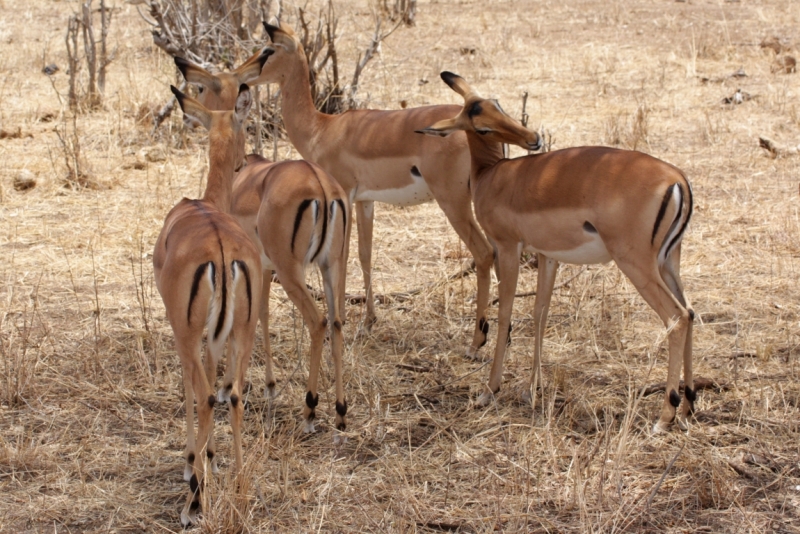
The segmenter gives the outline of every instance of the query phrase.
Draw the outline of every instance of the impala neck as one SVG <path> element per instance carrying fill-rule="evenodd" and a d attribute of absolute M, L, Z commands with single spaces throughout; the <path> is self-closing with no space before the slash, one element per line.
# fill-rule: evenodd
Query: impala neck
<path fill-rule="evenodd" d="M 470 180 L 479 181 L 483 173 L 488 169 L 492 167 L 504 158 L 502 145 L 500 143 L 488 142 L 477 134 L 471 131 L 466 131 L 467 138 L 471 157 L 471 169 Z M 474 192 L 476 188 L 471 186 L 471 190 Z"/>
<path fill-rule="evenodd" d="M 282 113 L 288 136 L 293 144 L 304 158 L 310 158 L 311 149 L 316 143 L 315 138 L 321 124 L 327 116 L 316 109 L 312 98 L 309 80 L 309 68 L 304 53 L 299 53 L 296 61 L 280 83 L 280 87 L 282 95 Z"/>
<path fill-rule="evenodd" d="M 212 203 L 221 211 L 226 213 L 230 212 L 232 192 L 232 184 L 236 166 L 235 157 L 237 150 L 231 150 L 231 140 L 219 139 L 212 134 L 209 144 L 209 170 L 207 184 L 203 200 Z"/>

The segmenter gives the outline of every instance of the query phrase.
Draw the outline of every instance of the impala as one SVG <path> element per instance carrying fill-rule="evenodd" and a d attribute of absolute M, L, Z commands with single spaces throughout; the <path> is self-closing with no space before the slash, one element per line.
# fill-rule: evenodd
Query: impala
<path fill-rule="evenodd" d="M 326 325 L 329 319 L 332 327 L 332 348 L 336 381 L 336 430 L 345 431 L 347 404 L 344 397 L 342 379 L 342 357 L 343 343 L 340 299 L 344 296 L 346 242 L 344 232 L 349 221 L 349 201 L 337 182 L 318 166 L 301 161 L 273 163 L 257 155 L 248 155 L 248 164 L 236 178 L 232 189 L 231 212 L 259 250 L 264 274 L 262 287 L 260 315 L 266 359 L 266 396 L 272 398 L 276 393 L 268 328 L 270 287 L 273 269 L 292 302 L 299 308 L 311 337 L 311 362 L 304 414 L 306 432 L 314 432 L 315 409 L 318 403 L 317 384 Z M 228 109 L 233 107 L 236 97 L 233 88 L 258 76 L 262 67 L 261 55 L 272 53 L 265 51 L 250 58 L 232 72 L 214 74 L 177 56 L 174 61 L 188 82 L 202 85 L 198 101 L 212 109 Z M 304 269 L 310 262 L 318 265 L 322 273 L 329 318 L 322 318 L 305 283 Z"/>
<path fill-rule="evenodd" d="M 679 273 L 681 242 L 692 213 L 692 191 L 686 176 L 677 168 L 643 153 L 603 147 L 580 147 L 504 160 L 500 144 L 511 143 L 533 151 L 540 147 L 540 138 L 505 114 L 496 101 L 481 98 L 461 77 L 445 71 L 440 75 L 446 84 L 464 98 L 464 106 L 456 116 L 422 129 L 420 133 L 442 136 L 465 130 L 471 154 L 471 188 L 476 216 L 496 250 L 499 285 L 498 337 L 488 384 L 477 403 L 485 406 L 500 389 L 506 344 L 510 339 L 510 321 L 519 268 L 519 255 L 524 250 L 538 254 L 538 277 L 534 313 L 535 345 L 530 388 L 535 388 L 547 315 L 558 263 L 589 264 L 614 261 L 668 328 L 669 358 L 665 400 L 654 432 L 666 430 L 673 421 L 680 403 L 679 378 L 682 362 L 686 389 L 679 425 L 692 410 L 695 397 L 692 374 L 692 322 L 695 314 L 685 296 Z"/>
<path fill-rule="evenodd" d="M 285 25 L 278 27 L 264 23 L 272 43 L 267 49 L 274 51 L 255 83 L 279 83 L 281 92 L 283 116 L 288 136 L 303 158 L 319 165 L 339 182 L 357 215 L 359 257 L 364 278 L 367 308 L 365 324 L 369 327 L 375 320 L 374 301 L 371 280 L 373 205 L 375 201 L 399 205 L 413 205 L 435 199 L 459 236 L 463 240 L 475 259 L 478 283 L 476 321 L 472 344 L 466 353 L 473 357 L 486 340 L 489 325 L 486 319 L 493 254 L 491 247 L 473 217 L 468 186 L 470 160 L 466 137 L 461 133 L 442 142 L 414 135 L 415 131 L 458 112 L 458 106 L 431 106 L 394 111 L 352 110 L 340 115 L 327 115 L 316 110 L 311 95 L 308 64 L 301 44 L 291 28 Z M 348 221 L 346 233 L 349 242 L 352 221 Z"/>
<path fill-rule="evenodd" d="M 216 402 L 230 402 L 237 471 L 242 467 L 241 427 L 243 410 L 241 392 L 252 349 L 259 301 L 253 297 L 261 292 L 261 269 L 258 251 L 238 223 L 229 213 L 234 172 L 244 164 L 245 121 L 252 103 L 252 97 L 246 85 L 242 85 L 232 111 L 210 111 L 175 88 L 171 88 L 185 115 L 203 125 L 209 132 L 209 170 L 207 186 L 203 198 L 198 200 L 184 198 L 169 212 L 156 243 L 153 259 L 156 284 L 165 306 L 183 371 L 187 433 L 185 477 L 191 486 L 180 518 L 184 527 L 195 522 L 205 475 L 204 449 L 214 468 L 213 409 Z M 230 343 L 229 357 L 223 386 L 215 396 L 216 369 L 226 342 Z M 194 430 L 194 398 L 197 402 L 198 433 L 196 442 Z M 201 348 L 207 327 L 207 353 L 203 362 Z"/>
<path fill-rule="evenodd" d="M 249 155 L 247 166 L 240 172 L 234 184 L 231 211 L 260 250 L 261 266 L 264 271 L 260 317 L 264 336 L 267 388 L 265 394 L 269 397 L 276 395 L 268 331 L 271 272 L 275 271 L 286 293 L 301 313 L 311 338 L 311 360 L 304 412 L 306 432 L 314 432 L 315 409 L 318 403 L 317 384 L 326 326 L 330 322 L 332 327 L 331 346 L 336 382 L 336 431 L 345 431 L 347 406 L 343 391 L 342 362 L 343 339 L 338 300 L 340 296 L 340 274 L 345 268 L 345 232 L 349 213 L 345 195 L 338 183 L 317 165 L 303 161 L 287 161 L 275 163 L 255 155 Z M 305 268 L 311 263 L 316 264 L 321 270 L 328 309 L 328 318 L 323 317 L 305 283 Z M 338 442 L 341 435 L 337 433 L 333 441 Z"/>

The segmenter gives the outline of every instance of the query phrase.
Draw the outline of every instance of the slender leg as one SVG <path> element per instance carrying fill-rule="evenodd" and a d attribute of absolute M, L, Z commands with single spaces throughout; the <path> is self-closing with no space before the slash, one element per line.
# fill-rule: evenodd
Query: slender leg
<path fill-rule="evenodd" d="M 357 215 L 358 245 L 359 255 L 365 286 L 366 304 L 367 306 L 364 327 L 369 331 L 377 320 L 376 315 L 371 277 L 372 271 L 371 267 L 374 208 L 374 202 L 369 201 L 365 202 L 356 202 L 355 206 Z"/>
<path fill-rule="evenodd" d="M 305 433 L 311 433 L 315 431 L 314 422 L 316 415 L 315 409 L 318 403 L 318 379 L 322 349 L 327 323 L 327 319 L 323 318 L 305 284 L 304 271 L 301 265 L 292 265 L 285 269 L 279 265 L 277 271 L 284 289 L 289 297 L 302 314 L 305 324 L 309 331 L 311 341 L 309 377 L 306 396 L 306 405 L 304 409 Z"/>
<path fill-rule="evenodd" d="M 276 383 L 274 375 L 269 333 L 269 300 L 272 277 L 272 270 L 266 270 L 263 275 L 260 310 L 260 322 L 262 327 L 263 339 L 263 347 L 265 352 L 266 370 L 266 385 L 264 395 L 268 398 L 274 398 L 276 391 Z"/>
<path fill-rule="evenodd" d="M 347 404 L 344 393 L 343 380 L 343 363 L 342 359 L 343 345 L 342 323 L 338 314 L 338 304 L 337 300 L 339 295 L 338 285 L 340 265 L 337 260 L 328 265 L 320 265 L 323 278 L 328 308 L 328 319 L 332 327 L 331 338 L 331 349 L 334 363 L 336 400 L 335 405 L 336 412 L 335 423 L 336 432 L 334 436 L 334 444 L 346 441 L 345 435 L 339 433 L 345 431 L 346 425 Z"/>
<path fill-rule="evenodd" d="M 500 388 L 502 378 L 503 362 L 507 344 L 510 339 L 511 317 L 519 270 L 519 260 L 520 248 L 518 243 L 498 245 L 499 308 L 498 313 L 498 332 L 494 360 L 492 365 L 488 384 L 476 403 L 479 407 L 488 405 Z"/>
<path fill-rule="evenodd" d="M 476 320 L 472 343 L 466 351 L 466 357 L 473 359 L 479 359 L 479 350 L 487 341 L 489 326 L 486 316 L 486 312 L 488 305 L 491 281 L 491 269 L 494 259 L 493 249 L 479 227 L 472 213 L 471 202 L 469 198 L 449 197 L 443 195 L 437 198 L 437 202 L 444 212 L 451 225 L 470 251 L 475 261 L 477 282 Z"/>
<path fill-rule="evenodd" d="M 216 381 L 217 364 L 220 358 L 212 354 L 210 346 L 207 346 L 206 353 L 204 360 L 204 368 L 207 380 L 213 391 Z M 215 455 L 216 451 L 214 438 L 215 428 L 215 422 L 212 417 L 208 438 L 206 445 L 206 454 L 211 465 L 212 473 L 216 474 L 219 472 Z M 232 359 L 232 352 L 229 345 L 228 350 L 229 354 L 228 359 L 228 367 Z"/>
<path fill-rule="evenodd" d="M 351 233 L 353 224 L 353 204 L 348 205 L 344 242 L 342 246 L 342 251 L 341 266 L 339 270 L 339 314 L 343 324 L 346 322 L 346 301 L 345 297 L 346 291 L 346 280 L 348 265 Z"/>
<path fill-rule="evenodd" d="M 681 427 L 686 427 L 686 419 L 694 410 L 694 402 L 696 398 L 696 391 L 694 390 L 692 364 L 692 346 L 694 313 L 691 304 L 685 296 L 682 282 L 680 278 L 680 259 L 681 245 L 678 244 L 667 259 L 661 270 L 662 277 L 679 302 L 689 311 L 689 322 L 683 354 L 684 382 L 684 401 L 682 405 L 678 422 Z"/>
<path fill-rule="evenodd" d="M 683 307 L 662 278 L 658 268 L 654 266 L 650 269 L 643 269 L 638 266 L 622 261 L 617 261 L 619 267 L 629 278 L 647 303 L 654 309 L 668 329 L 669 350 L 668 371 L 664 402 L 662 408 L 660 417 L 653 429 L 654 433 L 666 431 L 675 419 L 676 411 L 680 403 L 679 386 L 680 373 L 687 344 L 686 336 L 691 333 L 689 311 Z"/>
<path fill-rule="evenodd" d="M 535 394 L 537 386 L 537 379 L 542 386 L 541 361 L 543 338 L 546 330 L 547 318 L 557 271 L 559 265 L 557 261 L 538 253 L 537 291 L 534 304 L 534 326 L 535 334 L 534 359 L 531 375 L 529 394 L 532 402 L 535 402 Z"/>
<path fill-rule="evenodd" d="M 200 349 L 195 342 L 191 341 L 192 336 L 199 340 L 199 336 L 188 335 L 186 341 L 176 337 L 176 346 L 184 372 L 190 379 L 193 391 L 197 399 L 198 434 L 196 443 L 205 445 L 208 440 L 210 427 L 213 421 L 213 407 L 216 401 L 216 397 L 207 379 L 200 356 Z M 181 521 L 184 526 L 194 523 L 200 506 L 200 494 L 204 480 L 205 471 L 204 450 L 195 450 L 195 460 L 192 466 L 192 474 L 189 481 L 190 489 L 181 516 Z"/>
<path fill-rule="evenodd" d="M 195 411 L 194 402 L 194 393 L 191 378 L 185 367 L 183 370 L 183 377 L 185 392 L 186 430 L 187 436 L 185 453 L 186 463 L 184 471 L 184 479 L 187 483 L 192 475 L 193 466 L 196 456 L 196 448 L 194 426 L 194 415 Z"/>

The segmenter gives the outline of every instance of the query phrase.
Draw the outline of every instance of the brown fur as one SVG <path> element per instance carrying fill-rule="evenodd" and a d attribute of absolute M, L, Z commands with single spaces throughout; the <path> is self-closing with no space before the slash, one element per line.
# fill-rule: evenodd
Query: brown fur
<path fill-rule="evenodd" d="M 156 283 L 175 337 L 176 349 L 183 369 L 186 403 L 187 441 L 186 449 L 187 473 L 191 472 L 191 486 L 202 492 L 205 457 L 214 457 L 213 422 L 214 388 L 217 364 L 227 337 L 231 349 L 223 388 L 229 398 L 240 398 L 251 353 L 256 324 L 257 298 L 261 290 L 261 272 L 258 252 L 230 213 L 231 184 L 235 170 L 244 162 L 244 120 L 249 110 L 249 90 L 240 93 L 236 111 L 210 112 L 199 103 L 172 88 L 185 112 L 209 129 L 209 178 L 204 197 L 199 200 L 182 199 L 169 213 L 156 243 L 153 260 Z M 230 408 L 237 470 L 242 467 L 241 427 L 243 408 L 240 402 Z M 199 496 L 191 487 L 181 517 L 184 526 L 193 522 L 198 508 Z M 208 322 L 208 344 L 205 362 L 201 355 L 203 333 Z M 193 414 L 195 397 L 197 399 L 198 433 L 195 442 Z M 213 288 L 207 280 L 211 273 L 209 264 L 213 264 Z M 194 283 L 203 265 L 207 265 L 199 281 Z M 234 285 L 234 269 L 239 275 Z M 217 316 L 209 315 L 216 310 Z"/>
<path fill-rule="evenodd" d="M 497 272 L 499 281 L 498 339 L 488 385 L 479 402 L 484 406 L 499 389 L 519 266 L 519 256 L 522 248 L 538 253 L 538 277 L 534 316 L 536 339 L 531 384 L 535 388 L 547 315 L 558 263 L 554 257 L 585 257 L 584 264 L 613 259 L 669 329 L 669 366 L 666 392 L 677 390 L 682 364 L 687 387 L 692 389 L 691 341 L 693 312 L 684 294 L 679 272 L 680 242 L 691 213 L 691 188 L 684 174 L 673 166 L 642 153 L 603 147 L 580 147 L 513 159 L 502 159 L 500 143 L 511 143 L 530 149 L 538 148 L 540 138 L 503 113 L 496 103 L 483 99 L 461 78 L 451 73 L 443 73 L 441 78 L 465 99 L 465 105 L 456 117 L 439 122 L 421 131 L 430 135 L 447 135 L 456 131 L 466 131 L 471 154 L 472 188 L 476 216 L 498 253 Z M 675 419 L 676 408 L 666 394 L 656 430 L 663 430 Z M 581 246 L 598 246 L 598 236 L 607 254 L 586 252 Z M 682 206 L 671 201 L 675 185 L 680 189 Z M 686 416 L 691 403 L 684 402 L 682 417 Z M 658 257 L 662 250 L 671 250 L 661 262 Z"/>
<path fill-rule="evenodd" d="M 282 89 L 284 121 L 291 141 L 305 159 L 317 163 L 340 183 L 348 199 L 354 200 L 357 216 L 359 255 L 364 276 L 367 299 L 367 327 L 375 321 L 374 301 L 371 280 L 373 201 L 368 198 L 412 185 L 411 169 L 415 167 L 421 174 L 432 196 L 442 208 L 451 224 L 475 258 L 478 282 L 476 322 L 470 354 L 475 354 L 486 338 L 479 325 L 488 304 L 492 250 L 472 214 L 468 187 L 469 167 L 469 154 L 465 136 L 461 134 L 439 141 L 415 135 L 415 131 L 436 121 L 452 116 L 459 108 L 454 106 L 432 106 L 394 111 L 356 110 L 333 116 L 318 112 L 314 107 L 308 82 L 308 64 L 299 41 L 290 28 L 284 25 L 279 28 L 266 26 L 274 42 L 269 48 L 274 51 L 255 83 L 278 83 Z M 408 204 L 428 199 L 409 199 Z M 347 230 L 348 241 L 351 228 L 349 223 Z"/>

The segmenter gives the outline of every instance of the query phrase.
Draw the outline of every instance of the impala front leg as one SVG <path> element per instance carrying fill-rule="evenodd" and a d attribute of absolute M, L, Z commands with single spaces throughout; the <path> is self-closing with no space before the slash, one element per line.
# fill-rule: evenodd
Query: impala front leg
<path fill-rule="evenodd" d="M 502 379 L 503 363 L 506 347 L 511 341 L 511 318 L 519 271 L 520 244 L 507 244 L 502 247 L 498 245 L 498 270 L 499 286 L 498 333 L 494 359 L 491 369 L 489 381 L 484 391 L 477 401 L 478 406 L 484 406 L 488 405 L 500 388 Z"/>
<path fill-rule="evenodd" d="M 558 266 L 558 262 L 541 254 L 538 254 L 537 292 L 534 304 L 534 322 L 535 336 L 534 357 L 529 390 L 523 394 L 523 398 L 528 399 L 533 403 L 536 395 L 537 379 L 540 385 L 542 384 L 541 367 L 541 358 L 543 339 L 546 328 L 548 313 Z"/>
<path fill-rule="evenodd" d="M 364 323 L 365 330 L 369 331 L 377 320 L 375 311 L 375 307 L 371 277 L 372 273 L 371 259 L 372 253 L 373 226 L 374 212 L 374 202 L 368 201 L 355 203 L 355 210 L 357 214 L 358 248 L 365 288 L 366 304 L 366 315 Z"/>

